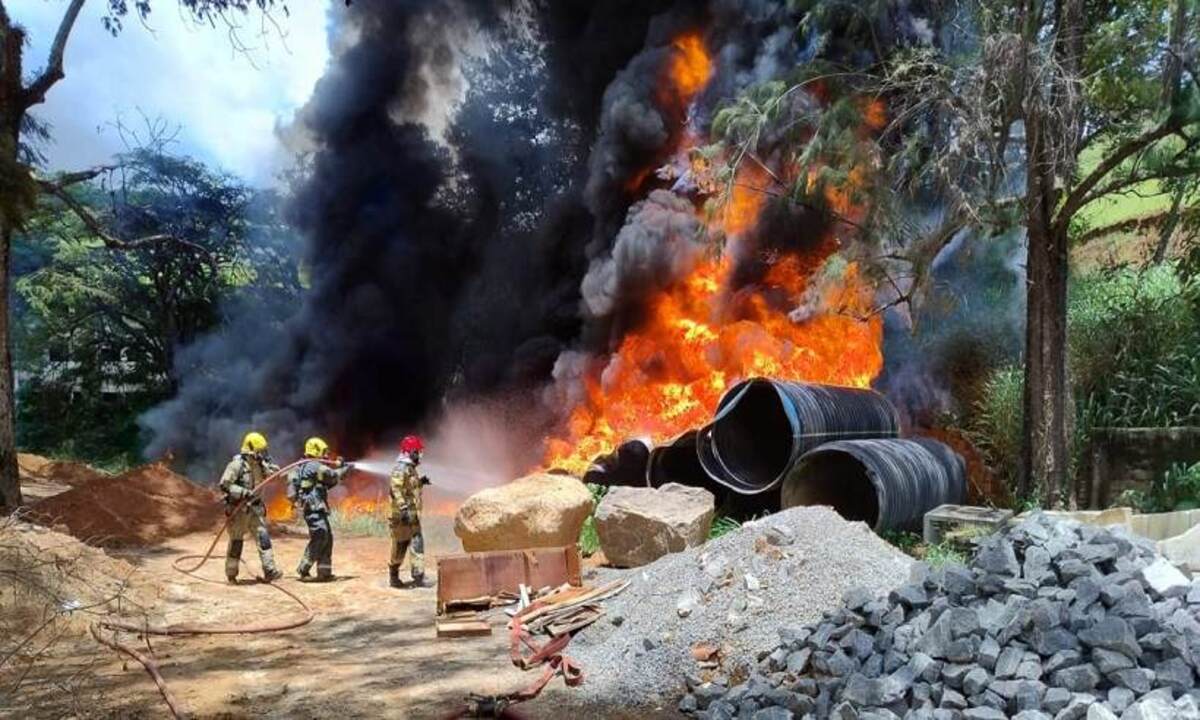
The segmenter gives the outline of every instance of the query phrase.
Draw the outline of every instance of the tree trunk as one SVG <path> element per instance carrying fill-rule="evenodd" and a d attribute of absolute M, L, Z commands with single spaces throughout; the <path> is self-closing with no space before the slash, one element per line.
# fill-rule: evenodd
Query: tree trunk
<path fill-rule="evenodd" d="M 0 509 L 7 514 L 23 504 L 16 453 L 14 381 L 9 326 L 9 267 L 12 229 L 0 215 Z"/>
<path fill-rule="evenodd" d="M 8 212 L 0 211 L 0 512 L 10 513 L 23 503 L 16 456 L 14 383 L 9 326 L 9 271 L 11 242 L 16 220 Z M 21 29 L 11 24 L 0 3 L 0 154 L 0 172 L 19 172 L 18 153 L 21 122 L 25 109 L 22 103 L 22 55 L 25 37 Z M 9 187 L 17 185 L 14 180 Z"/>
<path fill-rule="evenodd" d="M 1044 105 L 1031 103 L 1026 113 L 1027 173 L 1027 316 L 1024 385 L 1024 429 L 1020 492 L 1026 498 L 1036 494 L 1046 506 L 1062 506 L 1068 498 L 1070 388 L 1067 381 L 1066 342 L 1068 246 L 1066 230 L 1056 230 L 1052 221 L 1055 199 L 1053 164 L 1048 154 Z"/>

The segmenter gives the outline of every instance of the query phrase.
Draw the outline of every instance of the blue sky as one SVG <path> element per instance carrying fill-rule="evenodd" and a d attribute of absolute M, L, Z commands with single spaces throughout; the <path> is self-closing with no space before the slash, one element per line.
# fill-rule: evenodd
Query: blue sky
<path fill-rule="evenodd" d="M 101 163 L 124 147 L 113 125 L 119 117 L 126 126 L 143 129 L 142 113 L 180 127 L 177 149 L 259 185 L 269 184 L 288 159 L 277 132 L 308 99 L 328 60 L 326 0 L 290 0 L 288 18 L 277 13 L 282 34 L 273 28 L 262 34 L 258 18 L 245 19 L 239 37 L 251 49 L 247 54 L 235 50 L 226 27 L 199 26 L 182 14 L 174 0 L 156 0 L 152 16 L 144 25 L 135 17 L 126 19 L 124 31 L 114 39 L 100 23 L 106 1 L 89 0 L 79 18 L 65 55 L 65 79 L 53 88 L 35 114 L 52 126 L 53 141 L 45 150 L 52 169 L 75 169 Z M 9 14 L 30 32 L 25 64 L 30 75 L 44 66 L 48 49 L 66 4 L 65 0 L 8 0 Z"/>

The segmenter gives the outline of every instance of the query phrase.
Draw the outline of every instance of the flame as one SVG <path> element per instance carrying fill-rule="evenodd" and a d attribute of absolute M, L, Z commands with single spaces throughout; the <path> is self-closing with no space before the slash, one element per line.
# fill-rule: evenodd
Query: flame
<path fill-rule="evenodd" d="M 560 433 L 546 440 L 544 466 L 582 475 L 595 458 L 614 451 L 621 443 L 640 437 L 656 445 L 710 422 L 721 395 L 738 380 L 758 376 L 867 388 L 882 368 L 882 319 L 870 313 L 875 290 L 854 262 L 832 261 L 839 243 L 828 236 L 815 249 L 768 258 L 768 267 L 755 284 L 738 287 L 730 255 L 702 259 L 687 277 L 650 298 L 642 326 L 626 333 L 613 353 L 596 359 L 567 395 L 574 399 Z M 729 194 L 720 202 L 711 160 L 697 151 L 706 141 L 689 124 L 677 139 L 678 165 L 690 171 L 700 196 L 712 195 L 703 212 L 708 230 L 735 239 L 754 229 L 771 190 L 786 186 L 795 176 L 780 178 L 752 159 L 740 164 Z M 664 106 L 685 107 L 710 81 L 714 67 L 698 32 L 676 37 L 659 94 Z M 864 212 L 858 197 L 868 178 L 864 168 L 854 168 L 842 181 L 822 186 L 829 208 L 846 219 L 860 218 Z M 887 120 L 883 101 L 866 102 L 864 127 L 878 130 Z M 647 176 L 641 173 L 627 189 L 636 193 Z M 783 246 L 811 246 L 815 243 L 778 243 Z"/>
<path fill-rule="evenodd" d="M 602 369 L 585 377 L 586 400 L 571 410 L 563 436 L 548 440 L 545 464 L 581 475 L 595 457 L 610 452 L 629 438 L 644 437 L 657 444 L 710 421 L 722 392 L 739 379 L 759 376 L 867 387 L 882 367 L 882 322 L 877 318 L 864 321 L 845 313 L 826 312 L 796 323 L 787 315 L 810 287 L 809 279 L 822 255 L 806 258 L 791 255 L 773 264 L 759 285 L 748 292 L 729 293 L 731 261 L 714 259 L 701 264 L 684 282 L 661 293 L 651 302 L 648 323 L 627 335 Z M 823 291 L 820 305 L 865 313 L 873 294 L 854 264 L 848 264 L 839 280 Z"/>
<path fill-rule="evenodd" d="M 330 509 L 344 516 L 369 516 L 386 521 L 391 511 L 387 480 L 379 476 L 352 470 L 341 484 L 331 489 L 328 498 Z M 283 489 L 276 485 L 266 490 L 264 499 L 268 521 L 276 523 L 300 522 L 301 518 L 289 502 Z M 462 498 L 446 492 L 435 485 L 423 489 L 423 514 L 453 516 L 461 504 Z"/>
<path fill-rule="evenodd" d="M 713 65 L 699 32 L 690 32 L 675 38 L 671 46 L 673 53 L 667 69 L 670 84 L 686 104 L 707 85 L 713 75 Z"/>

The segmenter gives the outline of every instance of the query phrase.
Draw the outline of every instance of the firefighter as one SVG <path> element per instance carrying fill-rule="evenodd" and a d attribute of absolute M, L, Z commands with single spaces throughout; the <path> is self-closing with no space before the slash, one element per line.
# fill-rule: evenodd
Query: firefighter
<path fill-rule="evenodd" d="M 219 486 L 224 495 L 227 515 L 231 516 L 228 525 L 229 537 L 226 558 L 226 576 L 229 583 L 236 583 L 245 536 L 252 533 L 257 541 L 264 579 L 269 582 L 282 577 L 274 561 L 271 540 L 267 529 L 265 507 L 261 497 L 253 492 L 268 476 L 277 471 L 278 467 L 269 456 L 267 439 L 260 432 L 250 432 L 244 437 L 240 452 L 232 458 L 221 478 Z"/>
<path fill-rule="evenodd" d="M 320 461 L 328 457 L 329 450 L 326 442 L 317 436 L 307 439 L 304 448 L 304 457 L 308 459 L 290 472 L 288 487 L 288 496 L 301 512 L 309 531 L 309 540 L 297 569 L 297 574 L 302 580 L 309 578 L 312 567 L 316 563 L 316 581 L 325 582 L 333 579 L 331 559 L 333 543 L 332 529 L 329 520 L 328 489 L 337 485 L 349 469 L 341 460 L 334 469 Z"/>
<path fill-rule="evenodd" d="M 390 474 L 391 517 L 390 522 L 392 545 L 389 566 L 389 585 L 394 588 L 402 587 L 399 577 L 399 567 L 411 549 L 410 568 L 413 586 L 423 585 L 424 572 L 423 559 L 424 545 L 420 522 L 422 486 L 429 483 L 429 479 L 417 473 L 424 445 L 420 437 L 409 435 L 401 441 L 399 454 Z"/>

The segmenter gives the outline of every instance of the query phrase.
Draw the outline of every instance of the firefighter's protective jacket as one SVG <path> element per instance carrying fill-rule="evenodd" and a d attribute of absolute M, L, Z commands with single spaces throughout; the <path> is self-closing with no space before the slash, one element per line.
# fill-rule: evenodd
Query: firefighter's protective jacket
<path fill-rule="evenodd" d="M 233 457 L 223 472 L 219 485 L 227 503 L 231 505 L 240 501 L 263 482 L 266 477 L 278 470 L 278 466 L 268 460 L 264 460 L 250 453 L 239 453 Z M 262 500 L 257 496 L 251 504 L 262 508 Z"/>
<path fill-rule="evenodd" d="M 390 475 L 391 520 L 415 525 L 419 523 L 419 517 L 421 510 L 421 501 L 422 481 L 415 465 L 407 455 L 401 455 L 397 460 Z"/>
<path fill-rule="evenodd" d="M 289 476 L 288 498 L 299 504 L 301 510 L 305 515 L 314 514 L 325 514 L 329 513 L 328 498 L 328 489 L 336 486 L 348 468 L 332 469 L 325 464 L 316 460 L 307 460 L 292 470 Z"/>

